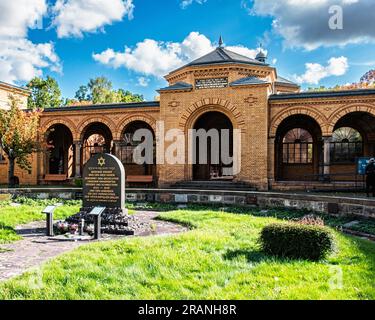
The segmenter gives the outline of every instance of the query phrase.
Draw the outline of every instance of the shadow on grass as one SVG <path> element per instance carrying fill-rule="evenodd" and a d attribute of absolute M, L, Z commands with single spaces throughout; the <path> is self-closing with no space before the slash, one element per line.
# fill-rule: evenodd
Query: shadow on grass
<path fill-rule="evenodd" d="M 301 261 L 300 259 L 296 259 L 284 258 L 266 254 L 260 250 L 253 250 L 240 249 L 236 250 L 229 250 L 222 256 L 226 260 L 234 260 L 238 259 L 242 257 L 245 257 L 248 263 L 257 264 L 264 262 L 273 262 L 286 264 L 291 263 L 297 261 Z"/>
<path fill-rule="evenodd" d="M 269 262 L 287 264 L 300 261 L 315 262 L 305 259 L 291 258 L 275 256 L 276 255 L 268 255 L 260 250 L 253 250 L 239 249 L 237 250 L 229 250 L 222 256 L 226 260 L 236 260 L 242 257 L 245 257 L 248 263 L 257 264 L 264 262 Z"/>
<path fill-rule="evenodd" d="M 268 256 L 263 253 L 263 252 L 255 250 L 251 251 L 252 250 L 239 249 L 237 250 L 228 250 L 222 257 L 226 260 L 236 260 L 242 257 L 245 257 L 248 262 L 251 263 L 260 263 L 266 261 L 268 261 L 273 258 Z"/>

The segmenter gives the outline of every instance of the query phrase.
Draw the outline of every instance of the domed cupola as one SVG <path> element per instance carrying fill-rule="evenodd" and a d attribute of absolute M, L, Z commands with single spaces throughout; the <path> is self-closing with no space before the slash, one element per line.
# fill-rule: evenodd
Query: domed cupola
<path fill-rule="evenodd" d="M 257 54 L 255 59 L 258 61 L 262 63 L 266 63 L 267 58 L 267 54 L 266 53 L 263 49 L 261 45 L 258 53 L 259 54 Z"/>

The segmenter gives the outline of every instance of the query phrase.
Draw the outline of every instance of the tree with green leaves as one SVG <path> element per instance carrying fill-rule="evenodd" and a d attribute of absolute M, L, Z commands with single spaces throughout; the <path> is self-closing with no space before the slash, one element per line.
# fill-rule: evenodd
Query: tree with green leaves
<path fill-rule="evenodd" d="M 53 77 L 47 76 L 47 78 L 45 79 L 38 77 L 33 78 L 26 86 L 31 90 L 31 94 L 28 99 L 28 108 L 33 110 L 37 109 L 54 108 L 61 107 L 62 103 L 61 91 L 57 82 Z"/>
<path fill-rule="evenodd" d="M 116 93 L 117 97 L 116 102 L 123 103 L 140 102 L 144 101 L 144 99 L 143 95 L 135 94 L 134 94 L 129 91 L 121 89 L 119 89 Z"/>
<path fill-rule="evenodd" d="M 39 149 L 38 137 L 39 131 L 39 127 L 40 111 L 34 111 L 24 112 L 19 106 L 19 100 L 12 96 L 10 96 L 10 110 L 0 110 L 0 146 L 8 158 L 9 164 L 9 170 L 8 181 L 10 187 L 14 187 L 16 183 L 15 174 L 15 164 L 17 163 L 21 169 L 31 171 L 30 155 Z"/>
<path fill-rule="evenodd" d="M 119 103 L 123 103 L 140 102 L 144 101 L 144 97 L 138 94 L 134 94 L 129 91 L 122 89 L 114 90 L 113 87 L 112 82 L 105 77 L 101 76 L 90 80 L 88 84 L 81 86 L 78 90 L 75 95 L 75 99 L 81 102 L 85 102 L 90 101 L 94 104 Z"/>
<path fill-rule="evenodd" d="M 107 103 L 111 100 L 113 99 L 113 95 L 112 82 L 106 78 L 102 76 L 94 79 L 90 79 L 89 84 L 88 82 L 88 87 L 90 91 L 90 100 L 95 104 Z"/>
<path fill-rule="evenodd" d="M 79 101 L 79 102 L 91 100 L 89 98 L 89 93 L 88 95 L 89 90 L 87 86 L 83 85 L 82 86 L 81 85 L 75 95 L 75 99 Z"/>

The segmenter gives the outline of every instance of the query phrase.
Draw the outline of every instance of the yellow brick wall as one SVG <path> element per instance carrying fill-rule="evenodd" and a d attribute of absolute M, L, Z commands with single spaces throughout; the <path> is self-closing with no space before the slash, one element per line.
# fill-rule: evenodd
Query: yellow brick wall
<path fill-rule="evenodd" d="M 20 180 L 20 184 L 23 185 L 36 185 L 38 181 L 37 180 L 37 156 L 38 155 L 34 154 L 30 157 L 31 167 L 31 171 L 30 173 L 27 171 L 20 169 L 18 165 L 16 165 L 15 172 L 15 176 L 17 176 Z M 5 161 L 0 163 L 0 185 L 6 185 L 8 182 L 8 162 L 6 159 Z"/>
<path fill-rule="evenodd" d="M 4 109 L 6 110 L 10 108 L 9 103 L 10 103 L 9 96 L 12 95 L 18 99 L 19 99 L 20 107 L 23 109 L 27 108 L 27 106 L 28 92 L 14 88 L 5 84 L 0 83 L 0 109 Z"/>
<path fill-rule="evenodd" d="M 365 94 L 361 96 L 351 97 L 269 100 L 269 96 L 272 92 L 272 85 L 262 84 L 212 89 L 169 91 L 160 91 L 160 108 L 153 106 L 138 108 L 117 108 L 89 109 L 81 110 L 73 108 L 67 111 L 45 112 L 41 118 L 41 128 L 44 133 L 52 126 L 56 124 L 64 124 L 71 130 L 74 142 L 81 141 L 84 130 L 90 123 L 101 122 L 108 126 L 115 142 L 121 141 L 124 128 L 133 121 L 145 121 L 155 130 L 158 121 L 163 120 L 165 133 L 171 129 L 179 129 L 185 134 L 186 162 L 188 157 L 188 149 L 187 132 L 194 127 L 195 121 L 206 112 L 213 111 L 222 112 L 230 119 L 235 129 L 241 130 L 242 148 L 241 171 L 234 179 L 247 182 L 261 190 L 266 190 L 275 178 L 275 137 L 277 129 L 284 119 L 297 114 L 307 115 L 316 120 L 320 127 L 323 136 L 331 136 L 335 125 L 339 119 L 349 113 L 360 111 L 369 113 L 375 116 L 375 97 Z M 234 65 L 232 66 L 207 66 L 200 68 L 189 67 L 172 73 L 166 77 L 171 85 L 181 80 L 194 86 L 196 79 L 223 77 L 228 77 L 229 83 L 238 79 L 255 75 L 270 81 L 275 81 L 275 69 L 268 67 Z M 169 186 L 175 182 L 192 180 L 192 165 L 186 164 L 173 165 L 165 164 L 157 166 L 157 174 L 160 187 Z M 22 184 L 36 184 L 44 175 L 45 154 L 33 155 L 33 168 L 31 173 L 16 171 Z M 0 164 L 0 183 L 4 184 L 7 180 L 7 164 Z M 133 174 L 137 174 L 139 170 L 134 170 Z M 166 142 L 165 149 L 170 145 Z"/>

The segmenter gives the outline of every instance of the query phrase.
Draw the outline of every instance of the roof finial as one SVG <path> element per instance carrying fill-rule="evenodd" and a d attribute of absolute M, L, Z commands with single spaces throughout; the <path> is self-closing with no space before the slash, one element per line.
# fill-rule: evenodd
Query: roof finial
<path fill-rule="evenodd" d="M 218 45 L 219 43 L 219 48 L 222 48 L 224 43 L 223 44 L 223 39 L 221 35 L 220 36 L 219 41 Z"/>

